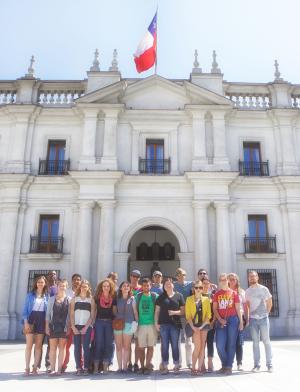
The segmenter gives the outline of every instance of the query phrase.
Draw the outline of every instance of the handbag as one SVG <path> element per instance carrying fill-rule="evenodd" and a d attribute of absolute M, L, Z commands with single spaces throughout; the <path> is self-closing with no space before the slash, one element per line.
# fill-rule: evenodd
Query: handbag
<path fill-rule="evenodd" d="M 23 329 L 22 331 L 23 335 L 32 334 L 35 332 L 35 326 L 33 322 L 33 324 L 29 324 L 28 322 L 27 327 L 26 329 L 24 324 Z"/>
<path fill-rule="evenodd" d="M 123 330 L 125 326 L 125 322 L 124 319 L 115 319 L 112 321 L 112 325 L 113 329 L 118 331 Z"/>

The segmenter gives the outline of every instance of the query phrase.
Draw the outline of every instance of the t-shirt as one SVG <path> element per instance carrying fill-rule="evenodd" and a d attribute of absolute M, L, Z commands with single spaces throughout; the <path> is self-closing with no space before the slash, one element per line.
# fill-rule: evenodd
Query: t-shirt
<path fill-rule="evenodd" d="M 192 294 L 192 282 L 188 281 L 187 281 L 182 284 L 181 284 L 178 282 L 174 282 L 174 290 L 182 294 L 185 301 L 186 299 L 186 298 Z"/>
<path fill-rule="evenodd" d="M 117 308 L 116 319 L 123 319 L 127 323 L 133 323 L 131 322 L 135 320 L 133 309 L 133 304 L 135 303 L 135 299 L 133 296 L 127 299 L 121 298 L 117 298 Z"/>
<path fill-rule="evenodd" d="M 226 318 L 237 315 L 236 311 L 235 306 L 236 303 L 240 303 L 239 297 L 236 291 L 230 290 L 224 290 L 222 289 L 217 291 L 214 295 L 213 299 L 213 303 L 217 303 L 217 309 L 219 314 L 221 318 Z"/>
<path fill-rule="evenodd" d="M 136 296 L 137 293 L 142 292 L 142 287 L 140 287 L 133 289 L 132 287 L 131 289 L 133 296 Z"/>
<path fill-rule="evenodd" d="M 139 325 L 153 325 L 154 323 L 154 313 L 155 307 L 152 295 L 156 293 L 151 294 L 150 292 L 149 295 L 142 294 L 138 301 L 138 307 L 139 319 L 138 321 Z"/>
<path fill-rule="evenodd" d="M 151 289 L 150 290 L 150 291 L 155 293 L 159 295 L 163 293 L 163 286 L 162 284 L 158 286 L 156 285 L 152 285 Z"/>
<path fill-rule="evenodd" d="M 176 291 L 172 297 L 170 297 L 165 293 L 162 294 L 157 298 L 156 303 L 160 308 L 159 316 L 158 320 L 158 324 L 176 324 L 178 327 L 180 324 L 180 316 L 170 316 L 168 312 L 170 310 L 180 310 L 180 307 L 184 306 L 185 302 L 182 294 L 177 292 Z"/>
<path fill-rule="evenodd" d="M 114 317 L 113 310 L 113 306 L 116 306 L 116 300 L 117 299 L 113 298 L 111 306 L 107 308 L 100 305 L 100 300 L 98 299 L 96 303 L 97 307 L 97 318 L 100 319 L 113 319 Z"/>
<path fill-rule="evenodd" d="M 272 298 L 272 296 L 268 288 L 262 285 L 258 284 L 257 286 L 253 286 L 248 288 L 245 293 L 245 296 L 246 300 L 249 304 L 250 308 L 250 312 L 249 316 L 250 318 L 259 319 L 266 318 L 268 315 L 267 309 L 265 301 L 271 298 Z"/>

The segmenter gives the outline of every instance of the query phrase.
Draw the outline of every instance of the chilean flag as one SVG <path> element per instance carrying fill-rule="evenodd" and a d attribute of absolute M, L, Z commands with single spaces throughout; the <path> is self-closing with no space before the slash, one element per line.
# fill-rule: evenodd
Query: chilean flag
<path fill-rule="evenodd" d="M 136 51 L 134 55 L 134 59 L 136 66 L 137 72 L 140 73 L 149 69 L 154 65 L 156 61 L 157 39 L 157 11 L 150 24 L 146 33 L 140 42 Z"/>

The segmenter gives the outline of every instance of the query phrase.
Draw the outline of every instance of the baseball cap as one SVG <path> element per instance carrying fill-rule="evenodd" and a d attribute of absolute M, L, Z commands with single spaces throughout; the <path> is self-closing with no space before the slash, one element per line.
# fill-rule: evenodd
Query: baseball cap
<path fill-rule="evenodd" d="M 157 270 L 158 271 L 154 271 L 153 274 L 153 276 L 159 275 L 162 276 L 162 273 L 161 272 Z"/>
<path fill-rule="evenodd" d="M 137 269 L 133 270 L 130 274 L 132 276 L 136 276 L 140 277 L 141 276 L 141 272 L 138 270 Z"/>

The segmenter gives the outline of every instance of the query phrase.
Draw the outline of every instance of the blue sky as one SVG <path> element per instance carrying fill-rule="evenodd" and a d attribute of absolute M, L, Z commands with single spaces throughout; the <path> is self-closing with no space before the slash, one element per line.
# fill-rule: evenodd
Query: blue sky
<path fill-rule="evenodd" d="M 300 2 L 296 0 L 209 0 L 56 0 L 0 0 L 0 79 L 15 79 L 25 74 L 32 54 L 36 57 L 36 76 L 42 79 L 83 79 L 92 62 L 95 48 L 100 50 L 100 68 L 106 71 L 110 65 L 113 49 L 117 47 L 119 54 L 119 68 L 124 78 L 138 76 L 133 60 L 133 55 L 154 14 L 158 3 L 158 74 L 168 78 L 188 78 L 192 67 L 194 48 L 198 49 L 200 65 L 206 73 L 210 70 L 212 49 L 217 50 L 218 60 L 226 81 L 267 82 L 274 80 L 274 58 L 278 59 L 282 76 L 291 83 L 300 83 L 299 17 L 300 13 Z M 146 76 L 154 72 L 150 71 L 139 76 Z"/>

